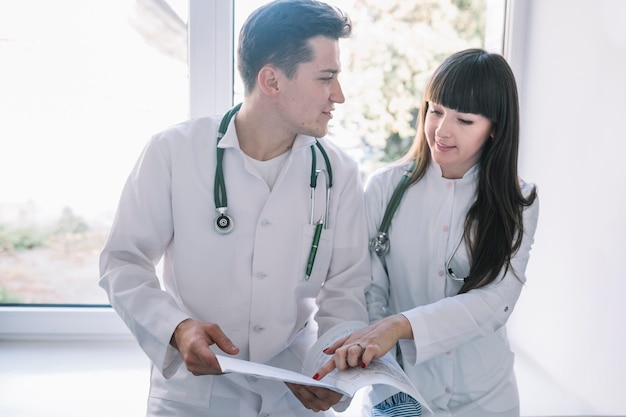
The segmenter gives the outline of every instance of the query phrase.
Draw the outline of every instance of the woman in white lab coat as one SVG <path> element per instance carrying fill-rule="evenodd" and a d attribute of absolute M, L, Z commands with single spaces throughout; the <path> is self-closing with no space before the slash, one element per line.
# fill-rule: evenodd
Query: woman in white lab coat
<path fill-rule="evenodd" d="M 367 322 L 365 291 L 371 282 L 362 187 L 356 163 L 324 136 L 335 104 L 345 101 L 336 75 L 340 70 L 337 39 L 350 33 L 348 19 L 324 3 L 301 0 L 270 3 L 252 14 L 241 33 L 240 59 L 254 71 L 242 70 L 246 91 L 245 103 L 225 117 L 205 117 L 184 122 L 152 137 L 125 184 L 109 239 L 101 255 L 101 285 L 107 292 L 111 303 L 137 339 L 153 365 L 147 415 L 203 416 L 312 415 L 337 403 L 341 396 L 331 391 L 230 374 L 222 375 L 214 354 L 221 354 L 301 372 L 304 356 L 320 333 L 345 320 Z M 264 30 L 269 48 L 262 52 L 279 51 L 264 61 L 259 56 L 260 45 L 251 44 L 256 30 Z M 307 270 L 315 229 L 321 219 L 323 226 L 312 268 Z M 292 56 L 296 42 L 304 51 L 301 62 L 284 64 L 280 52 Z M 163 257 L 163 289 L 160 284 L 154 267 Z M 228 229 L 216 208 L 227 207 Z M 312 195 L 310 183 L 312 169 L 318 179 Z M 217 168 L 218 151 L 222 154 L 221 169 Z M 218 143 L 220 123 L 225 131 Z M 282 29 L 296 31 L 288 37 Z"/>
<path fill-rule="evenodd" d="M 369 234 L 372 240 L 373 283 L 367 295 L 371 326 L 330 348 L 335 356 L 319 374 L 323 375 L 334 367 L 363 366 L 400 344 L 398 359 L 436 416 L 519 417 L 519 402 L 513 367 L 514 356 L 509 347 L 505 325 L 513 310 L 526 279 L 525 272 L 538 220 L 538 201 L 534 187 L 518 178 L 517 165 L 519 134 L 519 116 L 517 90 L 513 73 L 503 57 L 480 50 L 465 50 L 450 56 L 435 72 L 427 86 L 421 108 L 418 131 L 413 147 L 402 162 L 381 169 L 370 178 L 366 187 L 366 206 Z M 404 175 L 407 187 L 386 231 L 380 229 L 395 188 Z M 397 395 L 375 408 L 375 415 L 389 415 L 403 397 Z"/>

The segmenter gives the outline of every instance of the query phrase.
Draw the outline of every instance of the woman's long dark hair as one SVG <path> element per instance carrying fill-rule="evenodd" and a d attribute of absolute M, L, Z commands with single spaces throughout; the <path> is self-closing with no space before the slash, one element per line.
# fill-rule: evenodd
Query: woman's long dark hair
<path fill-rule="evenodd" d="M 487 285 L 495 280 L 503 269 L 508 271 L 512 257 L 520 247 L 524 231 L 523 218 L 523 207 L 532 204 L 536 197 L 535 187 L 526 198 L 521 192 L 517 169 L 519 140 L 519 103 L 515 77 L 510 67 L 502 56 L 479 49 L 468 49 L 449 56 L 435 71 L 427 85 L 421 105 L 417 133 L 414 143 L 404 159 L 416 159 L 420 162 L 411 177 L 411 184 L 420 181 L 432 161 L 424 130 L 424 126 L 429 101 L 465 113 L 479 114 L 491 120 L 493 137 L 485 143 L 479 162 L 479 176 L 476 200 L 470 208 L 465 220 L 463 236 L 470 255 L 470 274 L 458 293 L 464 293 Z"/>

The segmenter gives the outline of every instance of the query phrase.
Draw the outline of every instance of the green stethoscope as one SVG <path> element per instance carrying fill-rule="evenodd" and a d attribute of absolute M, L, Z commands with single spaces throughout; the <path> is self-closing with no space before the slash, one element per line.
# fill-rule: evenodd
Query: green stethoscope
<path fill-rule="evenodd" d="M 328 156 L 325 150 L 319 141 L 315 138 L 315 144 L 310 146 L 312 155 L 310 183 L 311 212 L 310 217 L 311 224 L 314 224 L 315 194 L 319 174 L 323 171 L 326 179 L 326 200 L 325 211 L 323 219 L 324 227 L 328 224 L 330 193 L 333 183 L 333 177 L 331 164 Z M 219 213 L 215 219 L 215 228 L 218 233 L 223 234 L 228 234 L 233 230 L 234 224 L 233 218 L 228 213 L 227 196 L 223 168 L 223 161 L 224 149 L 217 146 L 217 159 L 214 186 L 214 198 L 216 210 Z M 240 109 L 241 102 L 225 114 L 222 119 L 218 130 L 217 139 L 217 145 L 226 132 L 232 118 Z M 325 163 L 325 169 L 317 169 L 317 160 L 315 147 L 317 147 L 322 155 Z"/>
<path fill-rule="evenodd" d="M 414 160 L 407 169 L 400 180 L 393 193 L 387 206 L 382 220 L 376 236 L 370 239 L 369 244 L 369 249 L 375 252 L 377 256 L 382 257 L 388 253 L 390 248 L 390 244 L 388 232 L 391 221 L 409 185 L 409 179 L 417 164 L 416 160 Z"/>
<path fill-rule="evenodd" d="M 396 187 L 385 210 L 385 212 L 376 236 L 370 239 L 369 244 L 369 249 L 375 252 L 377 256 L 383 257 L 390 251 L 390 242 L 388 234 L 388 230 L 391 223 L 391 220 L 397 209 L 403 196 L 409 185 L 409 180 L 418 163 L 415 159 L 406 170 Z M 463 239 L 462 235 L 453 252 L 445 263 L 445 270 L 449 277 L 456 281 L 467 281 L 470 276 L 460 277 L 455 274 L 451 266 L 452 260 L 459 248 Z"/>

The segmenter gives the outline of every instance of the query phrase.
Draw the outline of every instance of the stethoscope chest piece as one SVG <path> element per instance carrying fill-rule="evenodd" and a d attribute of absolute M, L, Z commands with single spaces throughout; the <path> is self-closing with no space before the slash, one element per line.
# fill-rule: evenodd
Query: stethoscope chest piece
<path fill-rule="evenodd" d="M 223 234 L 228 234 L 233 230 L 234 224 L 232 217 L 227 214 L 225 208 L 219 208 L 218 210 L 220 214 L 215 218 L 215 228 L 218 233 Z"/>
<path fill-rule="evenodd" d="M 381 257 L 386 255 L 389 251 L 390 245 L 389 239 L 386 233 L 382 232 L 375 237 L 371 239 L 369 243 L 369 247 L 370 251 L 375 251 L 376 255 Z"/>

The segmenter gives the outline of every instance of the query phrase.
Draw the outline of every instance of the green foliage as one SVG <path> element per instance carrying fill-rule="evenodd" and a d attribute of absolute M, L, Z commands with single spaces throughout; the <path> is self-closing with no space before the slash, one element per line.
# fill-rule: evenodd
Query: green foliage
<path fill-rule="evenodd" d="M 85 234 L 89 229 L 87 223 L 80 217 L 75 215 L 70 208 L 65 208 L 52 231 L 46 228 L 31 226 L 11 226 L 0 224 L 0 254 L 9 252 L 31 250 L 49 246 L 52 242 L 60 242 L 67 247 L 68 242 L 73 243 Z"/>
<path fill-rule="evenodd" d="M 344 105 L 345 116 L 341 118 L 342 127 L 357 137 L 368 153 L 381 161 L 395 160 L 408 150 L 416 132 L 416 121 L 425 85 L 434 68 L 448 55 L 459 50 L 474 47 L 482 47 L 485 31 L 486 0 L 425 0 L 405 1 L 356 0 L 350 13 L 353 23 L 353 36 L 342 43 L 342 59 L 344 63 L 343 88 L 348 99 Z M 360 74 L 352 77 L 348 74 Z"/>
<path fill-rule="evenodd" d="M 0 253 L 5 252 L 25 250 L 30 250 L 44 246 L 46 235 L 44 232 L 33 227 L 10 227 L 0 224 Z"/>
<path fill-rule="evenodd" d="M 88 229 L 87 223 L 80 217 L 75 215 L 70 208 L 66 207 L 63 211 L 60 218 L 57 222 L 55 230 L 55 234 L 81 234 L 85 233 Z"/>
<path fill-rule="evenodd" d="M 5 289 L 1 286 L 0 287 L 0 304 L 18 303 L 22 302 L 21 301 L 18 296 L 16 296 L 10 293 Z"/>

